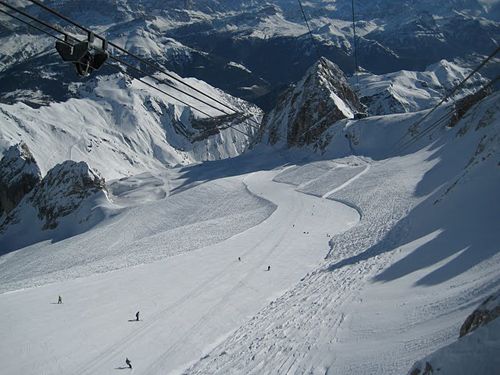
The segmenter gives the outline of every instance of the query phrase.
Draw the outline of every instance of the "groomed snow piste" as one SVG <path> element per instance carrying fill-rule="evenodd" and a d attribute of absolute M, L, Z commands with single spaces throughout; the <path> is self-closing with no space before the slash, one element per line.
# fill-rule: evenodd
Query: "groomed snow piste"
<path fill-rule="evenodd" d="M 303 374 L 402 374 L 418 359 L 456 340 L 457 328 L 478 303 L 498 288 L 500 263 L 498 222 L 500 178 L 498 174 L 499 94 L 484 99 L 452 129 L 440 129 L 397 154 L 392 146 L 423 113 L 376 117 L 357 121 L 341 120 L 329 130 L 330 144 L 316 160 L 299 151 L 277 151 L 259 147 L 247 155 L 169 171 L 164 175 L 145 175 L 116 182 L 114 207 L 107 208 L 111 214 L 88 232 L 53 243 L 46 241 L 0 256 L 3 292 L 0 296 L 0 361 L 4 374 L 107 374 L 125 371 L 125 357 L 131 359 L 135 374 Z M 422 127 L 443 115 L 438 111 Z M 133 321 L 136 311 L 141 311 L 141 321 Z M 61 295 L 64 303 L 58 306 L 57 295 Z"/>

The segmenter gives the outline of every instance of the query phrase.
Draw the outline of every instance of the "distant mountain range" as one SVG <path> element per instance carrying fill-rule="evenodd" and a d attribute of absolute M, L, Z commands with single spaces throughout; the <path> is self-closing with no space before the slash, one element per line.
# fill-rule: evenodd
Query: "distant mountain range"
<path fill-rule="evenodd" d="M 111 40 L 152 61 L 159 63 L 183 76 L 194 76 L 233 95 L 251 101 L 265 110 L 272 108 L 279 93 L 288 85 L 299 80 L 310 66 L 322 55 L 335 63 L 349 76 L 354 70 L 351 0 L 313 0 L 304 2 L 305 13 L 309 19 L 315 42 L 311 42 L 298 3 L 290 0 L 257 1 L 229 0 L 117 0 L 88 1 L 68 0 L 50 0 L 45 3 L 71 18 L 105 35 Z M 359 65 L 373 74 L 383 74 L 401 70 L 420 70 L 443 59 L 460 59 L 465 63 L 494 50 L 500 39 L 500 0 L 484 0 L 400 1 L 373 0 L 355 2 L 355 11 Z M 17 26 L 3 15 L 0 19 L 0 97 L 3 101 L 12 102 L 26 97 L 25 88 L 31 91 L 28 96 L 32 98 L 34 90 L 40 102 L 66 99 L 72 95 L 74 74 L 69 66 L 63 65 L 53 48 L 53 40 L 23 26 Z M 46 12 L 30 5 L 26 10 L 45 20 L 63 25 Z M 115 71 L 105 67 L 100 74 L 109 74 Z M 498 68 L 488 72 L 490 78 L 498 74 Z M 77 32 L 66 25 L 66 30 Z"/>

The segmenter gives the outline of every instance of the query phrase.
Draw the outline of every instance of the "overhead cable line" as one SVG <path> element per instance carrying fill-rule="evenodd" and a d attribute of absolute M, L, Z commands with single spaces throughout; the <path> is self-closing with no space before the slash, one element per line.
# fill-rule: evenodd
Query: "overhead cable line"
<path fill-rule="evenodd" d="M 20 18 L 1 9 L 0 8 L 0 13 L 2 13 L 8 16 L 37 30 L 43 33 L 60 41 L 64 43 L 67 43 L 64 39 L 52 34 L 49 32 L 39 27 L 24 20 Z"/>
<path fill-rule="evenodd" d="M 180 78 L 164 69 L 160 66 L 149 61 L 141 57 L 110 41 L 108 41 L 108 45 L 150 67 L 157 71 L 166 75 L 166 76 L 198 93 L 231 111 L 235 114 L 244 114 L 220 100 L 191 85 Z M 88 34 L 93 31 L 81 25 L 37 0 L 26 0 L 42 8 L 52 14 L 75 26 Z M 232 114 L 205 101 L 204 100 L 190 94 L 176 86 L 174 86 L 165 81 L 154 77 L 150 74 L 144 72 L 142 73 L 150 76 L 154 79 L 186 95 L 214 109 L 227 115 Z M 261 124 L 250 116 L 247 119 L 256 125 L 247 124 L 250 126 L 259 129 Z M 95 37 L 102 40 L 106 40 L 102 35 L 94 34 Z"/>
<path fill-rule="evenodd" d="M 430 133 L 439 126 L 445 121 L 447 120 L 446 117 L 454 114 L 455 110 L 453 107 L 452 109 L 448 111 L 442 116 L 425 128 L 422 132 L 418 133 L 415 137 L 409 140 L 399 147 L 396 151 L 405 149 L 415 143 L 419 140 L 424 136 Z M 495 78 L 479 89 L 476 93 L 489 89 L 495 83 L 500 80 L 500 75 L 497 75 Z"/>
<path fill-rule="evenodd" d="M 357 41 L 356 28 L 355 17 L 354 4 L 354 0 L 351 1 L 352 9 L 352 14 L 353 34 L 353 42 L 354 62 L 355 66 L 354 75 L 356 76 L 356 80 L 359 87 L 359 78 L 357 74 L 359 69 L 357 51 Z"/>
<path fill-rule="evenodd" d="M 412 126 L 416 128 L 446 101 L 455 95 L 456 92 L 463 87 L 466 82 L 476 73 L 481 69 L 492 59 L 500 52 L 500 46 L 499 46 L 488 56 L 473 70 L 457 85 L 446 95 L 428 112 Z M 398 147 L 398 145 L 406 138 L 407 134 L 406 132 L 397 142 L 394 147 Z"/>
<path fill-rule="evenodd" d="M 108 40 L 109 45 L 143 63 L 164 74 L 173 80 L 208 98 L 218 104 L 236 113 L 240 112 L 236 110 L 222 101 L 209 95 L 188 83 L 157 65 L 148 61 L 118 45 Z M 88 33 L 92 32 L 91 30 L 81 25 L 37 0 L 26 0 L 40 7 L 54 15 L 60 18 L 82 30 Z M 94 34 L 95 37 L 102 40 L 107 40 L 102 35 Z M 220 111 L 226 114 L 230 114 L 216 107 Z M 187 95 L 191 95 L 184 92 L 177 88 L 180 91 Z M 193 97 L 196 99 L 201 101 L 199 98 Z"/>
<path fill-rule="evenodd" d="M 298 1 L 302 15 L 306 24 L 311 41 L 312 41 L 313 47 L 319 60 L 321 57 L 316 41 L 313 36 L 311 28 L 308 20 L 301 0 L 298 0 Z"/>
<path fill-rule="evenodd" d="M 8 7 L 18 12 L 24 16 L 47 27 L 66 36 L 70 36 L 65 31 L 59 30 L 55 25 L 51 25 L 32 16 L 25 12 L 10 6 L 2 1 L 0 0 L 0 4 Z M 210 117 L 215 118 L 215 117 L 187 103 L 182 100 L 177 98 L 165 91 L 158 88 L 140 78 L 132 77 L 161 92 L 171 98 L 187 106 L 192 108 L 205 115 Z M 3 13 L 17 20 L 42 32 L 58 40 L 68 44 L 65 40 L 50 33 L 46 31 L 7 12 L 0 10 Z M 110 58 L 116 61 L 128 66 L 128 64 L 120 59 L 110 55 Z M 130 75 L 122 70 L 120 69 L 124 74 Z M 107 65 L 116 66 L 113 64 L 109 64 Z"/>
<path fill-rule="evenodd" d="M 213 119 L 217 118 L 178 98 L 141 78 L 135 77 L 125 71 L 118 65 L 106 62 L 106 64 L 117 69 L 122 73 L 127 75 L 156 90 L 173 99 Z M 0 0 L 0 4 L 5 6 L 42 25 L 64 35 L 70 35 L 54 26 L 47 23 L 32 16 L 27 13 L 9 5 Z M 0 9 L 0 12 L 20 22 L 60 41 L 64 43 L 68 43 L 64 39 L 52 34 L 51 33 L 12 14 Z M 110 55 L 110 58 L 129 67 L 129 64 L 114 56 Z M 231 128 L 249 137 L 252 137 L 247 133 L 242 131 L 234 126 L 228 125 L 227 128 Z M 130 67 L 143 73 L 143 72 L 132 66 Z"/>

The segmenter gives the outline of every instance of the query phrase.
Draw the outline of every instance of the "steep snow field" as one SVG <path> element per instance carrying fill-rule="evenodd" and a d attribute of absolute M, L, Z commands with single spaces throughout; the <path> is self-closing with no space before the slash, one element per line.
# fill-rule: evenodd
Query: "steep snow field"
<path fill-rule="evenodd" d="M 248 193 L 242 182 L 237 179 L 229 179 L 201 185 L 180 193 L 164 198 L 155 191 L 150 191 L 151 181 L 142 185 L 141 195 L 136 190 L 132 200 L 130 186 L 124 190 L 130 178 L 111 184 L 117 195 L 111 195 L 112 205 L 107 204 L 102 207 L 104 219 L 103 223 L 84 233 L 65 240 L 58 237 L 59 233 L 58 229 L 54 230 L 53 238 L 47 240 L 9 248 L 11 244 L 23 243 L 21 239 L 14 238 L 20 233 L 7 233 L 0 240 L 3 249 L 13 250 L 22 246 L 22 250 L 12 252 L 0 258 L 1 290 L 17 289 L 69 278 L 79 277 L 149 262 L 219 242 L 257 224 L 266 218 L 274 209 L 273 205 Z M 162 179 L 156 177 L 156 189 L 166 188 Z M 24 234 L 29 235 L 29 231 L 25 230 Z"/>
<path fill-rule="evenodd" d="M 358 94 L 362 101 L 367 107 L 368 112 L 373 115 L 381 115 L 395 113 L 413 112 L 432 107 L 439 102 L 444 95 L 471 73 L 471 69 L 463 68 L 452 62 L 446 60 L 442 60 L 437 63 L 430 65 L 423 72 L 405 70 L 381 75 L 375 75 L 367 72 L 359 74 L 350 78 L 350 84 L 358 89 Z M 455 98 L 471 94 L 487 81 L 477 72 L 471 78 L 468 83 Z"/>
<path fill-rule="evenodd" d="M 34 109 L 21 102 L 12 105 L 0 104 L 0 122 L 5 125 L 0 128 L 0 150 L 22 140 L 28 145 L 44 174 L 56 164 L 68 159 L 87 162 L 92 168 L 96 168 L 106 179 L 118 178 L 170 166 L 237 156 L 246 150 L 249 142 L 248 136 L 256 132 L 256 126 L 249 118 L 258 123 L 261 113 L 258 108 L 195 79 L 185 79 L 189 84 L 236 110 L 246 113 L 248 117 L 242 118 L 212 120 L 224 129 L 219 132 L 211 132 L 202 128 L 197 122 L 207 119 L 207 115 L 200 113 L 136 80 L 119 74 L 101 77 L 76 89 L 75 98 Z M 161 84 L 161 89 L 178 99 L 194 106 L 211 116 L 218 117 L 225 114 Z M 214 108 L 221 108 L 230 114 L 228 109 L 205 98 Z M 182 87 L 188 94 L 194 92 Z"/>
<path fill-rule="evenodd" d="M 40 243 L 0 256 L 3 293 L 0 297 L 0 361 L 4 374 L 108 374 L 125 368 L 124 359 L 130 358 L 137 374 L 397 374 L 406 373 L 417 360 L 454 341 L 466 316 L 500 285 L 500 223 L 499 166 L 500 102 L 498 92 L 479 103 L 453 128 L 440 128 L 403 150 L 394 147 L 409 129 L 416 134 L 444 114 L 437 110 L 418 130 L 412 126 L 424 113 L 402 114 L 336 122 L 314 148 L 323 154 L 319 158 L 294 150 L 269 150 L 262 146 L 240 157 L 122 179 L 111 183 L 112 206 L 103 208 L 110 214 L 90 231 L 53 243 Z M 484 373 L 493 375 L 496 364 L 494 360 Z M 129 322 L 139 309 L 142 321 Z M 60 294 L 65 304 L 55 304 Z"/>

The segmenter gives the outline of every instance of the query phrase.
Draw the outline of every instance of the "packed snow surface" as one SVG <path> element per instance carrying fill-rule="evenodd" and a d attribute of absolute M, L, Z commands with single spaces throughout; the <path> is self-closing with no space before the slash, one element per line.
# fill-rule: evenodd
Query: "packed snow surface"
<path fill-rule="evenodd" d="M 300 150 L 269 150 L 262 146 L 240 157 L 111 181 L 109 215 L 91 230 L 60 241 L 36 243 L 1 256 L 0 361 L 4 374 L 108 374 L 125 368 L 125 357 L 130 358 L 136 374 L 397 374 L 406 373 L 417 360 L 456 341 L 458 329 L 470 312 L 500 286 L 499 177 L 498 171 L 500 114 L 498 93 L 475 105 L 454 128 L 439 128 L 397 154 L 393 152 L 397 140 L 423 129 L 444 112 L 437 111 L 417 129 L 411 126 L 424 114 L 418 113 L 339 121 L 325 133 L 330 141 L 315 158 Z M 142 320 L 133 321 L 138 310 Z M 56 304 L 60 294 L 64 303 Z"/>
<path fill-rule="evenodd" d="M 3 363 L 15 357 L 3 370 L 10 374 L 30 374 L 40 371 L 53 374 L 107 374 L 122 365 L 126 355 L 131 359 L 137 373 L 154 374 L 172 371 L 201 356 L 212 345 L 248 319 L 273 298 L 280 294 L 316 266 L 327 253 L 327 236 L 346 230 L 356 224 L 359 218 L 357 211 L 342 204 L 296 192 L 290 185 L 276 183 L 271 180 L 279 171 L 270 170 L 205 183 L 156 202 L 133 209 L 85 234 L 55 244 L 43 243 L 4 256 L 2 266 L 3 286 L 9 288 L 7 281 L 25 277 L 29 280 L 19 280 L 17 285 L 30 286 L 54 280 L 54 273 L 64 280 L 37 288 L 3 294 L 0 303 L 6 329 L 0 350 Z M 183 251 L 181 255 L 151 264 L 75 279 L 79 275 L 98 271 L 104 267 L 115 267 L 124 262 L 130 265 L 160 257 L 164 253 L 178 254 Z M 30 343 L 40 342 L 41 337 L 45 344 L 33 345 L 19 357 L 19 350 Z M 127 322 L 140 309 L 143 322 Z M 183 224 L 168 230 L 170 221 L 187 221 Z M 257 226 L 221 242 L 225 238 L 260 222 Z M 54 304 L 58 295 L 63 295 L 64 305 Z M 200 250 L 185 253 L 191 248 Z"/>

